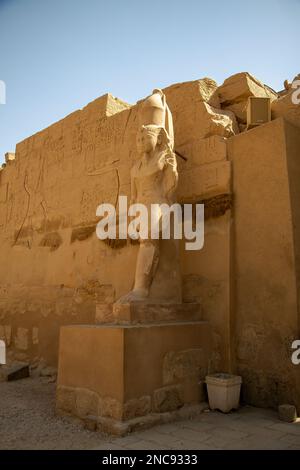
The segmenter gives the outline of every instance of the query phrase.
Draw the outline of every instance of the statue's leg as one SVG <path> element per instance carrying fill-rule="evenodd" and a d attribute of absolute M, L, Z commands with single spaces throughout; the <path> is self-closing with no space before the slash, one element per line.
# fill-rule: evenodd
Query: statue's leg
<path fill-rule="evenodd" d="M 148 297 L 149 291 L 157 266 L 159 258 L 159 240 L 141 240 L 140 243 L 136 269 L 134 290 L 133 291 L 137 294 L 142 297 Z"/>

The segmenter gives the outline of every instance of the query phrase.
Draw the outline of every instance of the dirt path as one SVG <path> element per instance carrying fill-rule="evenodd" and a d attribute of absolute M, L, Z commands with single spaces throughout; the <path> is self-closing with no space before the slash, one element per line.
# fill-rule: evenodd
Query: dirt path
<path fill-rule="evenodd" d="M 104 437 L 99 433 L 90 432 L 75 424 L 70 422 L 64 418 L 57 417 L 55 413 L 55 384 L 44 383 L 42 379 L 25 379 L 14 382 L 0 382 L 0 449 L 87 449 L 99 446 L 102 442 L 106 442 L 110 439 Z"/>

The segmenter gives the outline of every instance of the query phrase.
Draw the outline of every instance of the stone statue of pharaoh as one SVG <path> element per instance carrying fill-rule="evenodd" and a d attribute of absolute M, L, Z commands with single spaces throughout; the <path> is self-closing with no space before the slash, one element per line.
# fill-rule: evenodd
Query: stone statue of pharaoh
<path fill-rule="evenodd" d="M 160 223 L 162 215 L 160 208 L 156 206 L 157 210 L 151 213 L 151 205 L 172 204 L 175 200 L 175 195 L 178 179 L 176 155 L 173 150 L 174 145 L 172 117 L 161 90 L 154 90 L 153 94 L 143 102 L 140 114 L 140 124 L 137 134 L 137 147 L 139 158 L 132 168 L 131 173 L 131 204 L 136 203 L 142 204 L 147 208 L 148 218 L 148 230 L 146 234 L 140 231 L 139 246 L 135 275 L 134 289 L 118 301 L 121 303 L 146 300 L 152 283 L 156 273 L 160 257 L 161 228 Z M 151 229 L 154 223 L 159 233 L 156 239 L 151 237 Z"/>

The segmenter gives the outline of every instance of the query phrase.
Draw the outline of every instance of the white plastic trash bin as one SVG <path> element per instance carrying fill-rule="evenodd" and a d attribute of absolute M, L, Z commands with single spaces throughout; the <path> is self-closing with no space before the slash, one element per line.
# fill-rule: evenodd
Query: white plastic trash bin
<path fill-rule="evenodd" d="M 208 393 L 209 405 L 211 409 L 217 409 L 225 413 L 227 413 L 233 409 L 237 409 L 239 405 L 240 392 L 242 380 L 241 376 L 239 376 L 223 373 L 219 373 L 206 376 L 206 380 L 207 388 Z"/>

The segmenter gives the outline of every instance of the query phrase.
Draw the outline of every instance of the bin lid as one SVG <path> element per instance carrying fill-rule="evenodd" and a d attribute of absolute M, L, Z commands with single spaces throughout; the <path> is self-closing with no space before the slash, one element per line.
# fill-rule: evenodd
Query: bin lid
<path fill-rule="evenodd" d="M 207 375 L 205 379 L 206 384 L 211 384 L 225 386 L 238 385 L 242 383 L 242 377 L 240 376 L 230 374 L 226 373 L 214 373 L 216 374 Z"/>

